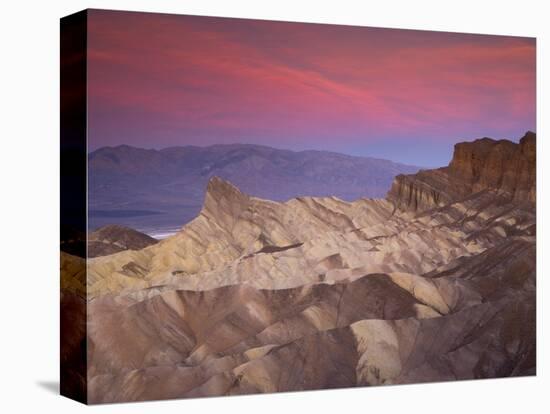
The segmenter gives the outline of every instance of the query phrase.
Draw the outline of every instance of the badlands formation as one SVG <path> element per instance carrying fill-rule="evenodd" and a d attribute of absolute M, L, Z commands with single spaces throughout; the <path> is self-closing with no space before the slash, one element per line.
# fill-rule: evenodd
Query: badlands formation
<path fill-rule="evenodd" d="M 223 395 L 530 375 L 535 374 L 535 278 L 536 238 L 535 215 L 535 135 L 528 132 L 519 143 L 486 139 L 457 144 L 449 167 L 396 177 L 386 199 L 360 199 L 349 203 L 334 197 L 302 197 L 279 203 L 248 196 L 230 183 L 215 177 L 209 181 L 202 212 L 174 236 L 139 250 L 128 250 L 88 260 L 86 285 L 87 303 L 88 402 L 93 403 Z M 83 290 L 75 271 L 66 283 L 75 293 Z"/>

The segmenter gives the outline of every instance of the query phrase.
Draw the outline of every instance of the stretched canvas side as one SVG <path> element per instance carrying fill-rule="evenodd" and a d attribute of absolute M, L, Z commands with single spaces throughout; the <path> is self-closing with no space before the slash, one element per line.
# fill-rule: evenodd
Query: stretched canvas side
<path fill-rule="evenodd" d="M 61 208 L 60 225 L 60 365 L 60 394 L 83 403 L 87 403 L 86 312 L 86 245 L 87 207 L 86 182 L 87 178 L 86 105 L 86 74 L 87 10 L 62 18 L 60 24 L 60 65 L 61 69 L 60 92 L 60 202 Z"/>

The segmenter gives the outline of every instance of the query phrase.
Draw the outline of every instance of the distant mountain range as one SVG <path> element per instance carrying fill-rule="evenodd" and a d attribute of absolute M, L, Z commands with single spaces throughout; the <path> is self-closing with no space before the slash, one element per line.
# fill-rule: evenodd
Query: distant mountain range
<path fill-rule="evenodd" d="M 209 179 L 214 176 L 229 180 L 245 192 L 254 196 L 277 201 L 283 201 L 300 196 L 334 196 L 349 201 L 367 197 L 374 198 L 383 197 L 390 187 L 394 177 L 399 174 L 409 174 L 418 171 L 419 167 L 411 166 L 374 158 L 352 156 L 323 151 L 303 151 L 297 152 L 247 144 L 172 147 L 160 150 L 138 148 L 126 145 L 100 148 L 89 154 L 89 208 L 91 229 L 112 223 L 127 225 L 157 237 L 173 232 L 198 215 Z"/>

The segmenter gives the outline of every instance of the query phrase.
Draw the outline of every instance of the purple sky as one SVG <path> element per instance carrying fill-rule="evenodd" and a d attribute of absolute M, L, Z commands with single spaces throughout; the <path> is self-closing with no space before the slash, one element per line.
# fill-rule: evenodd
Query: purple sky
<path fill-rule="evenodd" d="M 422 166 L 442 166 L 449 161 L 454 143 L 485 136 L 518 140 L 526 130 L 535 130 L 535 40 L 530 38 L 461 34 L 325 25 L 92 10 L 89 14 L 89 150 L 126 143 L 146 148 L 223 143 L 253 143 L 291 149 L 323 149 L 356 155 L 374 156 Z"/>

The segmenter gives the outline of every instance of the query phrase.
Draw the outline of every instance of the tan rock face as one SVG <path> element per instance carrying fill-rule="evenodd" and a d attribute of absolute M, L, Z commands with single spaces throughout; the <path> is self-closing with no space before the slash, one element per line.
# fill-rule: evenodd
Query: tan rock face
<path fill-rule="evenodd" d="M 138 251 L 129 250 L 88 261 L 88 331 L 89 395 L 91 402 L 135 401 L 149 399 L 222 395 L 524 375 L 535 373 L 535 204 L 523 200 L 521 194 L 534 201 L 534 137 L 528 136 L 518 144 L 486 141 L 457 146 L 451 167 L 397 178 L 387 200 L 363 199 L 348 203 L 333 197 L 317 198 L 305 197 L 279 203 L 248 196 L 226 181 L 214 177 L 209 183 L 201 214 L 174 236 Z M 68 277 L 66 286 L 76 286 L 72 277 Z M 74 267 L 67 261 L 68 276 Z"/>

